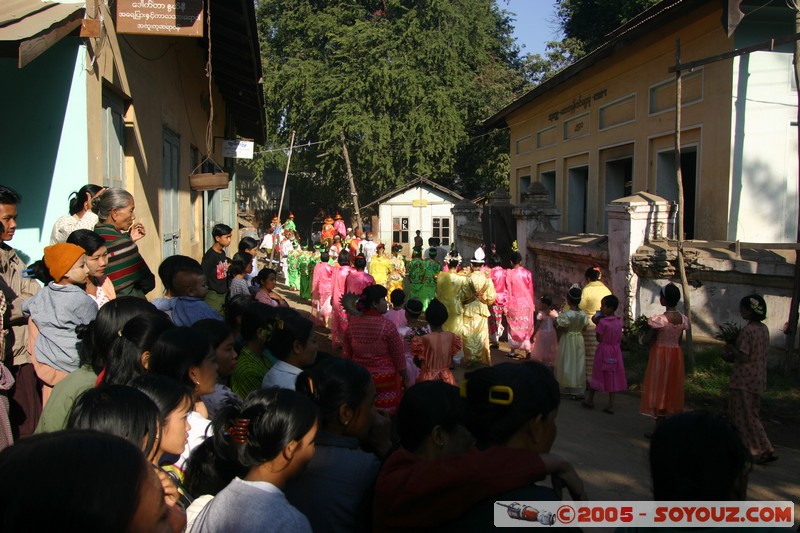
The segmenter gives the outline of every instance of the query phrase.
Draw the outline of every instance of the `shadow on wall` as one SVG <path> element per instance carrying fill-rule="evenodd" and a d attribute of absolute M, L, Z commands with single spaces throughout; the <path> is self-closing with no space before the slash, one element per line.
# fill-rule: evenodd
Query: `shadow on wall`
<path fill-rule="evenodd" d="M 14 59 L 0 59 L 0 111 L 5 127 L 0 128 L 0 146 L 3 154 L 4 174 L 3 183 L 15 189 L 22 195 L 23 201 L 19 207 L 18 230 L 35 229 L 41 233 L 49 232 L 51 228 L 44 228 L 47 205 L 62 137 L 76 132 L 63 132 L 76 56 L 80 40 L 64 39 L 21 70 Z M 63 198 L 63 210 L 66 215 L 67 199 Z M 27 262 L 31 258 L 20 255 Z"/>

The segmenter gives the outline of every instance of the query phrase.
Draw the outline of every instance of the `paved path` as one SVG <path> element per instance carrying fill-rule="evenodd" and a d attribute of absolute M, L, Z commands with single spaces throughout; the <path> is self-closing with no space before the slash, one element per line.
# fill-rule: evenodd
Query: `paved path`
<path fill-rule="evenodd" d="M 653 420 L 638 414 L 639 396 L 618 394 L 615 403 L 615 414 L 611 415 L 601 412 L 607 397 L 601 394 L 595 397 L 596 408 L 592 410 L 583 408 L 579 402 L 563 397 L 557 420 L 558 432 L 552 451 L 561 455 L 570 461 L 584 480 L 589 497 L 593 500 L 652 500 L 647 456 L 650 443 L 643 434 L 654 429 Z M 754 466 L 749 479 L 748 496 L 750 500 L 788 500 L 794 502 L 796 523 L 800 522 L 800 434 L 775 449 L 780 458 L 777 462 L 763 466 Z M 311 307 L 292 293 L 281 290 L 298 310 L 308 312 Z M 321 350 L 330 351 L 330 343 L 327 330 L 318 331 Z M 498 350 L 492 350 L 492 363 L 497 364 L 511 361 Z M 457 368 L 456 377 L 460 380 L 463 370 Z M 508 349 L 502 342 L 501 349 Z"/>

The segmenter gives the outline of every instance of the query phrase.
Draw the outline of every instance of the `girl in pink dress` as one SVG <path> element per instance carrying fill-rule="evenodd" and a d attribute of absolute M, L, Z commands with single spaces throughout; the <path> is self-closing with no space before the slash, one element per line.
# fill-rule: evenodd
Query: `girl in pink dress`
<path fill-rule="evenodd" d="M 323 251 L 320 255 L 320 262 L 314 266 L 312 278 L 312 305 L 311 316 L 316 326 L 328 327 L 332 311 L 332 306 L 331 299 L 333 287 L 333 276 L 334 268 L 328 263 L 329 257 L 328 252 Z"/>
<path fill-rule="evenodd" d="M 555 366 L 555 362 L 558 354 L 558 342 L 555 321 L 558 316 L 558 312 L 552 308 L 552 299 L 548 296 L 542 296 L 540 299 L 540 309 L 536 315 L 536 320 L 537 326 L 531 353 L 531 359 L 543 363 L 552 370 Z"/>
<path fill-rule="evenodd" d="M 595 362 L 591 376 L 588 381 L 589 387 L 587 396 L 583 403 L 583 407 L 594 408 L 594 395 L 596 391 L 609 393 L 608 405 L 602 411 L 609 414 L 614 414 L 614 401 L 616 392 L 627 391 L 627 383 L 621 350 L 622 326 L 621 318 L 614 316 L 620 302 L 617 297 L 610 295 L 604 297 L 601 302 L 601 315 L 597 315 L 591 319 L 596 325 L 596 337 L 599 344 L 595 353 Z"/>
<path fill-rule="evenodd" d="M 414 337 L 411 342 L 411 352 L 422 364 L 422 369 L 416 382 L 440 380 L 453 385 L 458 385 L 450 368 L 453 358 L 462 348 L 461 338 L 456 334 L 442 330 L 442 325 L 447 321 L 448 315 L 446 307 L 438 299 L 433 299 L 429 304 L 425 312 L 426 318 L 432 331 L 426 335 Z"/>
<path fill-rule="evenodd" d="M 341 348 L 342 341 L 348 322 L 348 316 L 341 304 L 341 298 L 345 291 L 345 282 L 348 276 L 353 269 L 350 266 L 350 253 L 346 250 L 342 250 L 338 257 L 338 265 L 334 265 L 332 276 L 332 284 L 331 303 L 332 307 L 331 322 L 331 341 L 334 348 Z"/>
<path fill-rule="evenodd" d="M 489 261 L 492 266 L 490 276 L 495 289 L 496 294 L 495 303 L 488 307 L 490 312 L 489 325 L 490 344 L 496 348 L 504 332 L 504 328 L 502 324 L 503 317 L 506 313 L 507 296 L 506 283 L 507 270 L 501 266 L 501 260 L 493 246 L 492 251 Z"/>
<path fill-rule="evenodd" d="M 655 418 L 657 424 L 670 415 L 683 412 L 685 396 L 684 384 L 685 380 L 684 359 L 680 344 L 681 337 L 688 326 L 688 318 L 675 309 L 681 297 L 679 288 L 671 283 L 662 288 L 660 296 L 661 303 L 666 309 L 665 314 L 648 318 L 648 324 L 657 338 L 649 352 L 649 358 L 644 380 L 640 406 L 640 414 Z"/>
<path fill-rule="evenodd" d="M 508 341 L 510 353 L 510 357 L 517 359 L 516 351 L 522 349 L 525 353 L 525 358 L 529 358 L 531 350 L 531 338 L 534 332 L 534 314 L 535 310 L 533 282 L 531 272 L 522 266 L 522 257 L 520 252 L 516 251 L 511 254 L 512 268 L 506 272 L 506 316 L 508 324 Z"/>

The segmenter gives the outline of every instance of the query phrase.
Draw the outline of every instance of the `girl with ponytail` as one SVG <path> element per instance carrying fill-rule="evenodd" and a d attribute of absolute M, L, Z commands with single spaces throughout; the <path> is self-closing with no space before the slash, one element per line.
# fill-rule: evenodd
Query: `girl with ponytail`
<path fill-rule="evenodd" d="M 200 513 L 191 529 L 193 533 L 254 532 L 278 532 L 289 531 L 303 533 L 312 531 L 307 518 L 288 502 L 283 492 L 287 481 L 302 472 L 314 454 L 317 429 L 317 408 L 309 398 L 290 390 L 274 388 L 252 392 L 241 406 L 224 406 L 214 418 L 214 446 L 218 453 L 236 462 L 246 472 L 243 478 L 235 477 Z"/>

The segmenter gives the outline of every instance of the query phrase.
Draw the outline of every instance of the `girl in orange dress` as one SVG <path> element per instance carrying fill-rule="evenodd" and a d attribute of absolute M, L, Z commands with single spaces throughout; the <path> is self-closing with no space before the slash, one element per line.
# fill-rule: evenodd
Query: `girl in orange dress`
<path fill-rule="evenodd" d="M 422 369 L 416 382 L 440 380 L 452 385 L 458 385 L 450 368 L 454 356 L 462 350 L 461 338 L 456 334 L 442 330 L 442 325 L 448 320 L 448 312 L 445 306 L 439 300 L 434 298 L 429 304 L 425 312 L 426 318 L 431 328 L 431 332 L 427 335 L 414 337 L 411 343 L 411 353 L 422 362 Z"/>
<path fill-rule="evenodd" d="M 688 327 L 687 317 L 675 309 L 681 297 L 679 288 L 671 283 L 661 289 L 660 302 L 666 309 L 665 313 L 648 319 L 648 324 L 656 336 L 656 340 L 650 349 L 648 364 L 645 375 L 639 413 L 655 418 L 658 425 L 666 416 L 682 412 L 684 408 L 684 382 L 685 378 L 683 353 L 679 344 L 683 333 Z"/>

